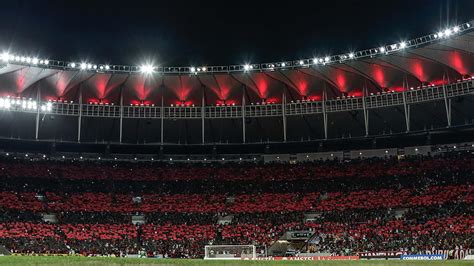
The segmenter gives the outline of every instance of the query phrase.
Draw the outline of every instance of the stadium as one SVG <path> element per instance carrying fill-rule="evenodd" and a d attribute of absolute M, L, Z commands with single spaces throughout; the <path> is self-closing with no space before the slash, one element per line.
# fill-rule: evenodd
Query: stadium
<path fill-rule="evenodd" d="M 0 58 L 0 264 L 114 265 L 123 264 L 168 265 L 287 265 L 342 264 L 405 265 L 434 263 L 470 265 L 474 259 L 474 19 L 460 23 L 452 23 L 415 37 L 334 54 L 327 53 L 266 63 L 247 62 L 229 65 L 196 64 L 176 67 L 147 62 L 137 65 L 118 65 L 87 60 L 58 60 L 12 49 L 4 50 Z"/>

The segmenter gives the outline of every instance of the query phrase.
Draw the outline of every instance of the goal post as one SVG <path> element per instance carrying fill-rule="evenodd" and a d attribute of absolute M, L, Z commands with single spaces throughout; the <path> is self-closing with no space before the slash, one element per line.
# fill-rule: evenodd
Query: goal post
<path fill-rule="evenodd" d="M 257 257 L 256 245 L 205 245 L 205 254 L 204 259 L 230 260 L 252 259 Z"/>

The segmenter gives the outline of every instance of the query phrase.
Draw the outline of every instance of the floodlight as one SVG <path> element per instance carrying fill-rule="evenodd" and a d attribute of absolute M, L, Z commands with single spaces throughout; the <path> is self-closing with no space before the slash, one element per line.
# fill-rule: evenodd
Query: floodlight
<path fill-rule="evenodd" d="M 5 51 L 2 55 L 2 60 L 6 62 L 10 59 L 10 55 L 6 52 Z"/>
<path fill-rule="evenodd" d="M 150 65 L 142 65 L 140 68 L 140 70 L 141 72 L 146 74 L 150 74 L 154 72 L 154 66 Z"/>
<path fill-rule="evenodd" d="M 349 58 L 352 58 L 350 59 L 354 58 L 354 53 L 349 53 Z"/>
<path fill-rule="evenodd" d="M 87 68 L 87 64 L 85 63 L 81 63 L 80 67 L 83 71 L 84 70 Z"/>

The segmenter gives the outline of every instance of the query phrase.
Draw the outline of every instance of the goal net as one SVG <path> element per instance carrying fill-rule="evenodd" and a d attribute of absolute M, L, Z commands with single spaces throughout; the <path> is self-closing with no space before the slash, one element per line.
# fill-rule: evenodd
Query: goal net
<path fill-rule="evenodd" d="M 230 260 L 251 259 L 257 257 L 256 246 L 254 245 L 205 245 L 205 255 L 204 259 L 225 259 Z"/>

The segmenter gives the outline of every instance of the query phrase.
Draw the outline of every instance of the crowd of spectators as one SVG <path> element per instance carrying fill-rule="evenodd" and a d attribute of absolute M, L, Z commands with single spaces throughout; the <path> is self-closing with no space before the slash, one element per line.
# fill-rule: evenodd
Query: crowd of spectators
<path fill-rule="evenodd" d="M 346 193 L 338 192 L 333 192 L 322 195 L 318 192 L 302 193 L 272 193 L 244 194 L 232 196 L 231 203 L 227 194 L 202 195 L 204 194 L 143 194 L 139 203 L 134 202 L 134 194 L 123 194 L 80 192 L 65 194 L 60 194 L 53 192 L 48 192 L 41 194 L 6 191 L 0 192 L 0 207 L 5 209 L 38 212 L 67 212 L 67 216 L 79 216 L 90 217 L 101 220 L 106 217 L 94 217 L 98 213 L 110 213 L 119 217 L 116 213 L 161 213 L 206 214 L 211 215 L 215 213 L 251 213 L 274 212 L 329 211 L 352 209 L 376 209 L 380 207 L 393 208 L 400 208 L 456 202 L 472 203 L 474 199 L 471 195 L 474 190 L 474 185 L 458 185 L 436 186 L 429 186 L 422 190 L 405 188 L 399 189 L 363 190 Z"/>
<path fill-rule="evenodd" d="M 131 163 L 98 163 L 6 160 L 0 161 L 0 244 L 17 253 L 110 254 L 117 256 L 145 251 L 149 254 L 160 254 L 166 257 L 202 257 L 206 244 L 243 244 L 270 245 L 289 230 L 309 230 L 313 234 L 307 246 L 313 251 L 340 254 L 352 254 L 363 251 L 406 250 L 413 252 L 435 248 L 474 247 L 472 236 L 474 232 L 474 187 L 472 183 L 474 170 L 474 156 L 451 156 L 440 158 L 375 159 L 344 162 L 317 162 L 292 165 L 275 164 L 271 165 L 248 164 L 190 165 L 137 164 Z M 49 223 L 43 219 L 43 214 L 54 214 L 57 220 Z M 219 224 L 218 219 L 224 216 L 232 216 L 230 224 Z M 132 225 L 132 216 L 143 217 L 144 224 Z M 305 214 L 314 214 L 311 221 L 305 220 Z"/>

